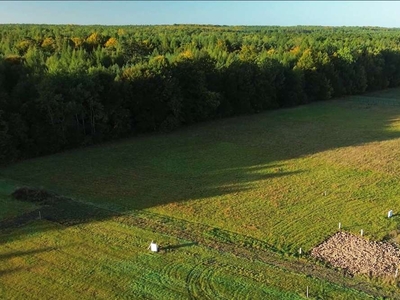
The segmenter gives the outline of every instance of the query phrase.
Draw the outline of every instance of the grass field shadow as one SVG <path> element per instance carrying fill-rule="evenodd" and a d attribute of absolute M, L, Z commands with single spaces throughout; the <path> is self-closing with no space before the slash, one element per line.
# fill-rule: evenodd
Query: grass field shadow
<path fill-rule="evenodd" d="M 48 247 L 44 248 L 32 250 L 24 251 L 15 251 L 7 253 L 0 254 L 0 261 L 7 259 L 12 259 L 12 258 L 35 254 L 45 252 L 54 250 L 55 249 L 51 247 Z"/>
<path fill-rule="evenodd" d="M 11 274 L 17 272 L 19 272 L 25 270 L 24 268 L 16 268 L 12 269 L 0 270 L 0 277 Z"/>
<path fill-rule="evenodd" d="M 160 250 L 167 251 L 173 251 L 182 248 L 194 246 L 198 245 L 198 243 L 196 242 L 189 242 L 191 243 L 187 243 L 172 245 L 160 246 Z"/>
<path fill-rule="evenodd" d="M 68 226 L 109 219 L 115 216 L 136 210 L 144 210 L 166 205 L 197 200 L 206 202 L 211 199 L 232 197 L 284 177 L 299 176 L 306 171 L 289 165 L 288 161 L 329 150 L 400 138 L 399 126 L 391 128 L 392 124 L 400 117 L 400 107 L 378 106 L 366 109 L 362 101 L 344 98 L 294 108 L 262 113 L 255 115 L 207 122 L 167 134 L 146 136 L 53 155 L 18 163 L 1 170 L 1 176 L 32 186 L 41 187 L 67 197 L 53 205 L 45 205 L 40 208 L 42 218 Z"/>

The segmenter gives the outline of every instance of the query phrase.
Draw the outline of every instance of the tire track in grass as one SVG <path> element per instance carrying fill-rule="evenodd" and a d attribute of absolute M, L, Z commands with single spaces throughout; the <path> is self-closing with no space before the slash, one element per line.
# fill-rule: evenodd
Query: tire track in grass
<path fill-rule="evenodd" d="M 217 281 L 223 287 L 229 287 L 229 292 L 233 295 L 228 299 L 235 299 L 239 300 L 246 299 L 299 299 L 302 298 L 294 292 L 290 291 L 285 291 L 285 288 L 277 288 L 268 280 L 264 273 L 265 269 L 259 271 L 259 266 L 254 269 L 254 270 L 247 265 L 244 266 L 235 264 L 217 263 L 214 268 L 218 270 L 218 274 L 215 274 L 213 282 L 215 287 Z M 216 286 L 213 290 L 217 290 Z"/>
<path fill-rule="evenodd" d="M 213 278 L 218 278 L 213 281 L 216 286 L 215 281 L 218 281 L 219 284 L 223 284 L 223 286 L 227 288 L 232 295 L 231 299 L 247 299 L 249 295 L 248 290 L 252 286 L 246 288 L 246 284 L 242 282 L 235 280 L 238 278 L 234 275 L 238 274 L 236 268 L 228 265 L 224 263 L 218 263 L 213 267 L 218 270 Z M 215 286 L 213 290 L 218 290 Z M 228 271 L 226 275 L 224 271 Z M 232 280 L 231 276 L 235 277 Z"/>
<path fill-rule="evenodd" d="M 147 274 L 147 278 L 139 279 L 148 282 L 148 285 L 159 288 L 153 288 L 151 292 L 144 290 L 142 292 L 149 296 L 148 293 L 152 293 L 153 298 L 158 294 L 163 294 L 162 290 L 166 291 L 165 286 L 167 290 L 175 292 L 174 298 L 178 294 L 182 294 L 182 290 L 185 290 L 185 286 L 178 280 L 174 279 L 174 275 L 171 273 L 179 272 L 179 268 L 174 268 L 174 264 L 167 264 L 160 273 L 147 270 L 149 266 L 139 266 L 144 263 L 142 261 L 139 265 L 129 263 L 129 270 L 141 268 L 137 273 L 140 274 Z M 122 224 L 118 222 L 109 222 L 105 228 L 102 226 L 98 228 L 95 226 L 86 226 L 82 228 L 88 234 L 98 239 L 100 243 L 106 243 L 112 246 L 118 245 L 117 238 L 110 241 L 109 237 L 117 235 L 124 241 L 126 240 L 126 231 L 128 230 L 126 225 L 124 230 L 121 229 Z M 121 271 L 121 264 L 118 264 L 107 267 L 116 272 Z M 146 285 L 137 283 L 136 289 L 146 289 Z M 131 245 L 119 250 L 132 250 Z M 181 290 L 174 287 L 182 286 Z M 127 243 L 122 242 L 123 246 Z M 119 234 L 123 231 L 123 235 Z M 126 265 L 125 270 L 128 268 Z M 142 245 L 136 245 L 141 247 Z M 145 259 L 145 261 L 150 262 Z M 108 243 L 112 242 L 112 244 Z"/>
<path fill-rule="evenodd" d="M 203 270 L 200 274 L 200 283 L 203 291 L 210 296 L 209 299 L 219 299 L 221 298 L 219 294 L 217 293 L 217 289 L 215 285 L 215 278 L 217 277 L 218 271 L 218 264 L 215 264 L 215 262 L 212 258 L 212 260 L 208 260 L 202 263 L 203 269 Z"/>
<path fill-rule="evenodd" d="M 188 273 L 186 279 L 186 283 L 189 299 L 193 300 L 200 299 L 216 299 L 212 288 L 208 282 L 211 276 L 206 276 L 211 274 L 212 276 L 212 271 L 203 267 L 205 267 L 204 263 L 200 262 L 193 267 Z"/>
<path fill-rule="evenodd" d="M 158 215 L 153 213 L 140 211 L 132 214 L 124 214 L 112 211 L 89 204 L 78 203 L 81 207 L 85 206 L 87 210 L 108 210 L 106 214 L 113 215 L 112 219 L 117 222 L 136 227 L 156 232 L 190 241 L 195 241 L 200 245 L 222 252 L 227 252 L 239 257 L 249 260 L 258 260 L 262 262 L 276 267 L 280 269 L 284 272 L 289 272 L 301 274 L 307 276 L 318 278 L 328 284 L 338 285 L 348 289 L 356 290 L 377 297 L 386 297 L 389 292 L 392 298 L 399 296 L 398 292 L 386 290 L 383 292 L 380 286 L 358 280 L 340 277 L 338 272 L 316 264 L 312 261 L 298 260 L 283 256 L 273 252 L 273 248 L 266 243 L 253 238 L 224 230 L 218 229 L 224 235 L 229 237 L 228 240 L 224 239 L 219 239 L 218 236 L 204 236 L 203 232 L 211 232 L 216 229 L 210 226 Z M 196 276 L 196 268 L 188 279 L 192 283 Z M 254 243 L 257 244 L 261 243 L 265 249 L 259 249 L 259 247 L 253 247 Z M 51 217 L 52 221 L 58 223 L 58 216 L 56 215 Z M 60 224 L 63 224 L 63 219 L 61 215 Z M 212 294 L 212 288 L 207 288 Z M 207 292 L 202 291 L 204 295 L 207 296 Z M 71 200 L 71 205 L 76 201 Z"/>
<path fill-rule="evenodd" d="M 120 252 L 132 251 L 132 245 L 125 242 L 126 238 L 125 234 L 121 235 L 121 230 L 115 229 L 115 225 L 121 226 L 121 224 L 114 222 L 110 222 L 104 226 L 99 226 L 90 224 L 79 228 L 81 231 L 85 232 L 85 236 L 87 235 L 91 237 L 87 242 L 89 242 L 82 250 L 83 252 L 79 251 L 79 255 L 71 260 L 79 260 L 81 256 L 88 264 L 93 258 L 89 253 L 96 253 L 96 257 L 99 256 L 112 257 L 113 261 L 106 261 L 102 264 L 102 268 L 101 272 L 104 272 L 112 274 L 118 274 L 119 279 L 118 284 L 119 290 L 123 289 L 119 281 L 126 281 L 129 283 L 128 279 L 132 280 L 131 275 L 132 268 L 138 270 L 137 274 L 144 274 L 146 270 L 146 265 L 139 270 L 137 264 L 130 264 L 127 267 L 126 263 L 115 263 L 121 259 L 125 260 L 129 258 L 126 254 L 122 256 Z M 118 248 L 115 252 L 111 251 L 105 252 L 101 250 L 104 244 L 106 244 L 110 247 Z M 152 284 L 156 286 L 158 276 L 153 276 Z M 88 261 L 85 257 L 91 257 Z M 111 236 L 115 237 L 110 240 Z M 123 244 L 125 247 L 120 248 Z"/>
<path fill-rule="evenodd" d="M 187 291 L 186 286 L 184 279 L 182 275 L 188 271 L 180 264 L 176 262 L 170 262 L 165 264 L 161 271 L 161 272 L 164 276 L 161 277 L 161 281 L 164 286 L 174 290 L 177 292 L 181 292 L 186 289 Z"/>
<path fill-rule="evenodd" d="M 184 287 L 179 291 L 172 289 L 169 285 L 166 290 L 165 284 L 162 279 L 163 274 L 156 270 L 151 269 L 147 265 L 147 268 L 144 268 L 142 272 L 140 277 L 130 283 L 129 286 L 131 291 L 131 295 L 138 295 L 134 298 L 128 298 L 131 299 L 138 299 L 139 297 L 142 299 L 187 299 L 186 291 Z"/>
<path fill-rule="evenodd" d="M 381 287 L 355 279 L 343 277 L 336 271 L 317 264 L 313 261 L 293 259 L 275 253 L 270 250 L 257 249 L 248 245 L 244 246 L 237 243 L 230 243 L 226 241 L 220 241 L 217 239 L 210 239 L 198 234 L 198 232 L 205 232 L 214 228 L 201 224 L 193 224 L 187 221 L 175 220 L 179 225 L 181 222 L 190 223 L 187 227 L 192 228 L 198 226 L 197 230 L 187 230 L 179 232 L 174 226 L 174 222 L 171 220 L 167 223 L 161 224 L 157 222 L 157 215 L 153 214 L 149 214 L 150 218 L 143 217 L 143 212 L 141 217 L 129 216 L 120 217 L 119 222 L 125 222 L 132 226 L 137 226 L 169 235 L 178 236 L 187 240 L 197 241 L 201 245 L 214 249 L 221 252 L 227 252 L 239 257 L 253 261 L 257 260 L 280 269 L 285 272 L 297 273 L 324 281 L 330 284 L 339 286 L 377 297 L 387 297 L 389 292 L 392 297 L 399 296 L 397 291 L 382 291 Z M 249 238 L 230 232 L 228 234 L 236 236 L 236 241 L 245 240 Z M 167 218 L 162 215 L 162 219 Z"/>
<path fill-rule="evenodd" d="M 245 285 L 243 284 L 239 284 L 239 288 L 238 285 L 235 285 L 235 286 L 233 294 L 232 299 L 248 299 L 248 290 L 247 290 Z"/>

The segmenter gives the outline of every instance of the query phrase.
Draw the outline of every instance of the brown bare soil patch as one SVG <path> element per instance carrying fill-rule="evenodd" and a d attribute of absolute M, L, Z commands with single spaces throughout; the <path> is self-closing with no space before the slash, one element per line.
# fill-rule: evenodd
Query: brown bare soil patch
<path fill-rule="evenodd" d="M 369 276 L 394 276 L 398 267 L 400 266 L 400 250 L 394 245 L 388 243 L 382 242 L 369 241 L 361 237 L 345 232 L 339 232 L 315 248 L 311 252 L 311 256 L 318 259 L 325 261 L 332 265 L 333 267 L 340 268 L 353 275 L 358 274 L 365 274 Z"/>

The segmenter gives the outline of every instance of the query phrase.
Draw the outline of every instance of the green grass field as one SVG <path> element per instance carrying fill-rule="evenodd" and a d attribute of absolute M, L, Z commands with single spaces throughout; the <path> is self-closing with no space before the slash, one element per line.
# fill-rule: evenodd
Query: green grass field
<path fill-rule="evenodd" d="M 12 183 L 0 178 L 0 220 L 6 219 L 10 219 L 19 215 L 25 212 L 32 211 L 38 207 L 32 203 L 13 201 L 10 195 L 18 186 L 18 185 Z"/>
<path fill-rule="evenodd" d="M 335 232 L 340 221 L 345 230 L 356 233 L 363 229 L 367 238 L 381 240 L 397 230 L 399 221 L 400 187 L 398 183 L 400 166 L 400 89 L 385 91 L 323 102 L 287 109 L 199 124 L 170 134 L 146 136 L 26 161 L 0 169 L 0 218 L 5 219 L 39 208 L 30 204 L 17 202 L 8 195 L 18 186 L 30 186 L 44 188 L 77 201 L 75 207 L 64 203 L 62 209 L 43 209 L 43 219 L 1 232 L 0 297 L 23 299 L 32 293 L 41 299 L 52 299 L 58 294 L 69 300 L 78 296 L 103 298 L 202 299 L 296 299 L 305 297 L 305 287 L 310 286 L 310 297 L 328 299 L 356 299 L 387 296 L 400 297 L 394 285 L 363 278 L 335 278 L 326 267 L 307 275 L 301 268 L 311 268 L 308 259 L 295 257 L 300 246 L 306 252 Z M 151 239 L 178 246 L 159 254 L 147 253 L 146 248 Z M 148 228 L 132 221 L 140 217 L 148 223 Z M 242 249 L 255 252 L 256 259 L 251 259 Z M 108 213 L 89 214 L 90 209 L 104 210 Z M 385 217 L 391 208 L 396 215 L 390 220 Z M 56 214 L 58 222 L 47 221 L 50 214 Z M 239 247 L 219 249 L 220 243 Z M 68 222 L 76 212 L 80 221 Z"/>
<path fill-rule="evenodd" d="M 37 221 L 26 227 L 1 236 L 0 256 L 2 263 L 0 267 L 0 298 L 6 299 L 193 299 L 302 299 L 306 293 L 306 287 L 309 286 L 310 296 L 337 299 L 368 299 L 367 294 L 301 274 L 274 267 L 261 262 L 238 258 L 234 255 L 195 245 L 186 241 L 130 226 L 114 220 L 109 220 L 67 228 L 45 221 Z M 148 253 L 147 249 L 149 236 L 164 245 L 173 245 L 172 249 L 161 253 Z"/>

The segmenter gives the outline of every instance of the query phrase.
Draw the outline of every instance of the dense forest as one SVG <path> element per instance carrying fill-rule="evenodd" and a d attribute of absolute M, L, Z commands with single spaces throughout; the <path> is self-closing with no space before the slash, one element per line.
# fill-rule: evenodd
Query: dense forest
<path fill-rule="evenodd" d="M 369 27 L 245 27 L 190 25 L 152 26 L 89 26 L 67 25 L 0 25 L 0 163 L 4 163 L 146 132 L 167 131 L 201 121 L 291 106 L 400 85 L 400 30 Z"/>

